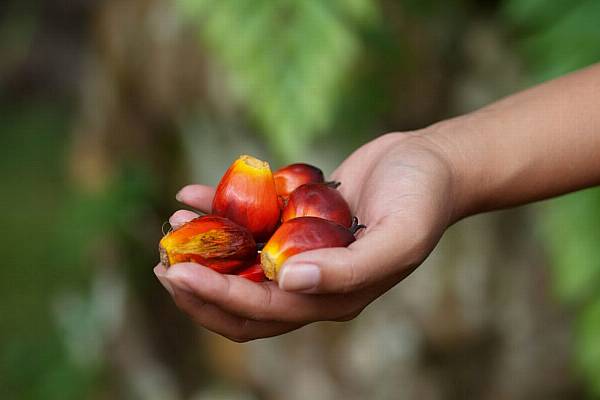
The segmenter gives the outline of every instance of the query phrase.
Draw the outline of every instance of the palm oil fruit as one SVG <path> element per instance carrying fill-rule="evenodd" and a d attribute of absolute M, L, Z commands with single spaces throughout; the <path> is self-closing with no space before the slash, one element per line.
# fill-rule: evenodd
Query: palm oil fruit
<path fill-rule="evenodd" d="M 256 282 L 262 282 L 266 280 L 266 277 L 259 261 L 247 267 L 245 267 L 235 273 L 237 275 L 246 279 Z"/>
<path fill-rule="evenodd" d="M 198 263 L 224 274 L 233 274 L 255 282 L 262 282 L 267 279 L 276 280 L 282 265 L 290 257 L 301 252 L 328 247 L 346 247 L 355 241 L 355 233 L 364 227 L 352 215 L 348 204 L 337 190 L 338 182 L 325 182 L 323 173 L 319 168 L 303 163 L 292 164 L 280 169 L 273 174 L 268 163 L 247 155 L 242 155 L 230 165 L 218 184 L 212 204 L 212 214 L 196 218 L 165 235 L 159 243 L 160 261 L 166 267 L 182 262 Z"/>
<path fill-rule="evenodd" d="M 297 188 L 302 185 L 308 183 L 324 183 L 324 176 L 322 171 L 318 168 L 309 164 L 301 163 L 295 163 L 279 169 L 274 173 L 274 177 L 277 194 L 285 199 Z"/>
<path fill-rule="evenodd" d="M 282 222 L 290 220 L 294 218 L 305 216 L 311 216 L 318 217 L 332 221 L 349 228 L 352 224 L 352 215 L 348 204 L 339 191 L 323 183 L 310 183 L 302 185 L 293 191 L 289 196 L 287 204 L 283 210 L 282 215 Z"/>
<path fill-rule="evenodd" d="M 222 178 L 216 190 L 212 205 L 212 213 L 229 219 L 247 228 L 257 241 L 266 241 L 277 227 L 280 217 L 280 206 L 275 187 L 274 178 L 268 163 L 247 155 L 242 155 L 231 165 Z"/>
<path fill-rule="evenodd" d="M 251 233 L 245 228 L 225 218 L 218 216 L 209 215 L 196 218 L 166 234 L 159 243 L 159 249 L 161 262 L 166 267 L 183 262 L 192 262 L 200 264 L 222 273 L 228 273 L 253 261 L 256 257 L 257 247 Z"/>
<path fill-rule="evenodd" d="M 289 257 L 299 253 L 311 250 L 330 247 L 346 247 L 356 240 L 351 230 L 337 223 L 316 217 L 307 216 L 292 219 L 285 222 L 281 225 L 266 244 L 261 253 L 261 264 L 266 277 L 272 280 L 277 280 L 277 275 L 283 264 Z"/>

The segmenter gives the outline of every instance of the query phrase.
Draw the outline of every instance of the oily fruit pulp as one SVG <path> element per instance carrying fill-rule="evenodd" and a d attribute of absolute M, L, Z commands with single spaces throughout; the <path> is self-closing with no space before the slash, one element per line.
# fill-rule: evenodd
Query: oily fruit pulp
<path fill-rule="evenodd" d="M 355 241 L 355 237 L 351 231 L 342 225 L 321 218 L 308 216 L 309 217 L 300 217 L 286 221 L 280 226 L 267 243 L 263 249 L 261 255 L 261 264 L 266 277 L 272 280 L 276 280 L 278 272 L 285 261 L 290 257 L 294 255 L 305 251 L 330 247 L 345 247 Z"/>
<path fill-rule="evenodd" d="M 308 183 L 324 183 L 324 176 L 322 171 L 318 168 L 309 164 L 301 163 L 295 163 L 279 169 L 274 173 L 274 177 L 277 194 L 285 199 L 297 188 L 302 185 Z"/>
<path fill-rule="evenodd" d="M 349 228 L 352 224 L 352 215 L 348 204 L 339 191 L 323 183 L 309 183 L 299 187 L 290 194 L 287 204 L 282 213 L 282 222 L 290 220 L 294 218 L 305 216 L 311 216 L 318 217 L 332 221 Z"/>
<path fill-rule="evenodd" d="M 280 217 L 280 208 L 272 173 L 268 163 L 247 155 L 243 155 L 234 162 L 225 173 L 217 187 L 212 206 L 213 214 L 225 217 L 247 228 L 257 241 L 266 241 L 278 225 Z"/>
<path fill-rule="evenodd" d="M 159 244 L 159 249 L 161 261 L 165 267 L 182 262 L 194 262 L 208 267 L 222 273 L 228 273 L 252 261 L 256 254 L 256 244 L 250 232 L 243 227 L 225 218 L 211 215 L 207 215 L 193 219 L 180 227 L 164 236 Z"/>
<path fill-rule="evenodd" d="M 260 262 L 255 263 L 236 272 L 236 275 L 240 276 L 249 280 L 256 282 L 262 282 L 266 280 L 263 270 L 261 266 Z"/>

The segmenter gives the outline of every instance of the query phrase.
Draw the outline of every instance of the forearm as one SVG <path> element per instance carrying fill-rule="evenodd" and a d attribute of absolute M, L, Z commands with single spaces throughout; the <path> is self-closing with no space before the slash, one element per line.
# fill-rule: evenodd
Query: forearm
<path fill-rule="evenodd" d="M 429 137 L 445 151 L 456 173 L 457 218 L 479 212 L 517 205 L 600 184 L 600 63 L 581 71 L 546 83 L 504 99 L 473 113 L 435 125 L 428 132 Z"/>

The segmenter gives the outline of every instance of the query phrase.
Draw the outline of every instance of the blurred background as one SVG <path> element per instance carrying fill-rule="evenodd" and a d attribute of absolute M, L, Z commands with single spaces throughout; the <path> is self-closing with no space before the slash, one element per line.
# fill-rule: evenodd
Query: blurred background
<path fill-rule="evenodd" d="M 173 196 L 186 182 L 216 183 L 230 162 L 243 152 L 266 158 L 276 167 L 294 161 L 314 162 L 328 173 L 357 146 L 385 132 L 421 128 L 439 120 L 470 111 L 520 89 L 600 60 L 600 2 L 596 0 L 459 0 L 42 0 L 2 0 L 0 7 L 0 146 L 2 266 L 0 270 L 0 399 L 325 399 L 600 399 L 600 190 L 592 189 L 544 203 L 470 218 L 451 228 L 425 265 L 349 323 L 319 323 L 281 337 L 244 344 L 235 344 L 194 325 L 178 311 L 153 274 L 162 224 L 178 206 Z"/>

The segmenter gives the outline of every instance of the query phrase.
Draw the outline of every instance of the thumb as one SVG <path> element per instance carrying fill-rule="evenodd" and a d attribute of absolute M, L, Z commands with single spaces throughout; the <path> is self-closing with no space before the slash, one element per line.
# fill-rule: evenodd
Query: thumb
<path fill-rule="evenodd" d="M 393 279 L 397 276 L 404 276 L 415 267 L 421 263 L 430 250 L 430 240 L 421 240 L 429 235 L 416 232 L 412 229 L 401 229 L 405 224 L 394 223 L 393 219 L 388 219 L 368 230 L 356 241 L 346 248 L 327 248 L 310 251 L 298 254 L 292 257 L 283 265 L 278 277 L 280 288 L 287 291 L 296 291 L 314 293 L 346 293 L 356 291 L 386 280 Z"/>

